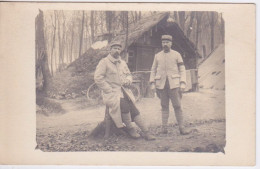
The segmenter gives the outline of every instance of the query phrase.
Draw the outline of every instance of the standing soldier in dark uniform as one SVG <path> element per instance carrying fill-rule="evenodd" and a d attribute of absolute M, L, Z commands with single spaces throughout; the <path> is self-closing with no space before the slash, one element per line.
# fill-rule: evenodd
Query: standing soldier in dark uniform
<path fill-rule="evenodd" d="M 155 137 L 150 134 L 146 125 L 141 117 L 140 113 L 135 105 L 135 99 L 133 94 L 130 89 L 126 88 L 132 83 L 132 77 L 127 65 L 125 61 L 122 60 L 120 56 L 122 45 L 118 42 L 113 42 L 110 46 L 110 51 L 109 55 L 101 60 L 96 68 L 94 79 L 99 88 L 101 88 L 103 93 L 103 100 L 105 104 L 109 107 L 109 114 L 111 117 L 117 128 L 122 128 L 125 126 L 128 133 L 131 137 L 135 138 L 139 138 L 141 136 L 137 132 L 133 126 L 131 122 L 135 122 L 137 126 L 141 129 L 143 136 L 146 140 L 155 140 Z"/>
<path fill-rule="evenodd" d="M 180 133 L 184 135 L 184 134 L 188 134 L 191 132 L 184 128 L 183 115 L 181 104 L 182 91 L 184 91 L 186 84 L 186 72 L 182 57 L 178 52 L 171 49 L 172 43 L 172 36 L 168 35 L 162 35 L 162 44 L 163 50 L 155 55 L 154 61 L 151 70 L 150 81 L 152 89 L 156 89 L 161 101 L 162 115 L 162 132 L 167 134 L 167 126 L 169 114 L 169 100 L 171 100 L 175 113 L 176 118 L 179 126 Z"/>

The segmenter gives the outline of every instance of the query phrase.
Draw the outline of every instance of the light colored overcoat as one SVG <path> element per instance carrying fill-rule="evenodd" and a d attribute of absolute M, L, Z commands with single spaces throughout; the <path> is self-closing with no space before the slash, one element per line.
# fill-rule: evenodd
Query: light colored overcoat
<path fill-rule="evenodd" d="M 123 121 L 122 123 L 120 104 L 120 100 L 123 96 L 122 89 L 121 89 L 123 85 L 126 81 L 128 81 L 132 82 L 132 77 L 126 62 L 119 57 L 119 59 L 116 59 L 109 54 L 108 56 L 100 60 L 99 64 L 97 65 L 96 70 L 94 76 L 95 83 L 101 88 L 104 102 L 109 108 L 109 113 L 116 126 L 119 128 L 123 127 Z M 130 89 L 124 88 L 128 96 L 134 104 L 135 100 L 135 99 Z"/>

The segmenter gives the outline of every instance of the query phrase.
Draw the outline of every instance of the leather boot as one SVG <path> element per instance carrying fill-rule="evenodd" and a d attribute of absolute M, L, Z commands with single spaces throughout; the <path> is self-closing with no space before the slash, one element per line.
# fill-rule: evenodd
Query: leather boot
<path fill-rule="evenodd" d="M 167 126 L 169 115 L 169 111 L 162 111 L 162 128 L 161 133 L 166 134 L 168 133 Z"/>
<path fill-rule="evenodd" d="M 149 141 L 156 140 L 155 136 L 154 136 L 147 131 L 145 132 L 143 132 L 143 136 L 145 139 L 145 140 Z"/>
<path fill-rule="evenodd" d="M 122 120 L 125 124 L 126 126 L 126 131 L 132 138 L 136 138 L 135 139 L 140 137 L 140 134 L 138 133 L 137 132 L 134 128 L 131 122 L 131 117 L 130 113 L 123 113 L 121 114 Z"/>
<path fill-rule="evenodd" d="M 144 122 L 144 120 L 142 119 L 140 115 L 137 115 L 134 119 L 134 121 L 139 128 L 140 128 L 142 132 L 142 136 L 146 139 L 144 140 L 155 140 L 156 138 L 152 135 L 149 133 L 147 126 Z"/>
<path fill-rule="evenodd" d="M 192 131 L 187 129 L 183 127 L 180 127 L 180 134 L 185 135 L 187 135 L 191 133 Z"/>
<path fill-rule="evenodd" d="M 181 108 L 177 107 L 179 108 L 174 108 L 175 112 L 176 119 L 178 123 L 179 127 L 180 134 L 185 135 L 190 134 L 188 133 L 192 133 L 190 132 L 192 131 L 185 129 L 183 119 L 183 114 Z"/>

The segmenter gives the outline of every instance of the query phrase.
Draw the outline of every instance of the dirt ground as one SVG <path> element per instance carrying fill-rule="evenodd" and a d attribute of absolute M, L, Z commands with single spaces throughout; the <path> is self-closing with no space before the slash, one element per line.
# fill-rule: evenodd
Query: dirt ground
<path fill-rule="evenodd" d="M 60 102 L 66 113 L 46 116 L 41 114 L 37 114 L 37 147 L 43 151 L 145 151 L 196 152 L 224 152 L 226 134 L 225 123 L 225 92 L 222 90 L 212 90 L 200 89 L 200 92 L 188 93 L 183 94 L 182 104 L 186 126 L 189 129 L 194 131 L 188 135 L 181 135 L 180 136 L 173 109 L 171 109 L 168 128 L 168 134 L 164 134 L 160 133 L 161 118 L 160 109 L 160 102 L 158 98 L 143 98 L 136 104 L 149 127 L 150 132 L 156 136 L 156 141 L 146 141 L 142 138 L 136 140 L 124 135 L 113 135 L 107 140 L 100 138 L 94 139 L 88 138 L 90 131 L 94 129 L 104 118 L 105 109 L 104 105 L 94 106 L 89 106 L 84 99 L 64 100 Z"/>

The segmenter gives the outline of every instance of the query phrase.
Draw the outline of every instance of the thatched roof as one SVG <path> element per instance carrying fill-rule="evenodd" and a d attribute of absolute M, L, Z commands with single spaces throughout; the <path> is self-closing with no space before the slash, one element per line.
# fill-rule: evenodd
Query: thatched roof
<path fill-rule="evenodd" d="M 168 16 L 168 13 L 166 12 L 162 12 L 164 13 L 159 13 L 155 15 L 153 15 L 149 17 L 144 18 L 137 22 L 138 23 L 132 24 L 130 25 L 128 33 L 128 37 L 127 46 L 129 46 L 134 42 L 147 31 L 149 30 L 156 25 L 163 19 Z M 124 44 L 123 46 L 123 50 L 125 49 L 125 44 L 126 36 L 124 31 L 121 35 L 115 37 L 112 41 L 118 41 Z"/>
<path fill-rule="evenodd" d="M 109 52 L 109 47 L 112 42 L 117 41 L 121 42 L 123 44 L 122 51 L 125 49 L 125 45 L 126 33 L 122 32 L 113 39 L 107 46 L 100 49 L 95 50 L 91 48 L 86 51 L 82 56 L 69 65 L 69 67 L 75 67 L 77 72 L 88 71 L 93 71 L 95 68 L 100 59 L 106 56 Z M 142 19 L 136 23 L 135 24 L 133 23 L 129 25 L 127 46 L 129 46 L 134 42 L 147 31 L 151 28 L 157 24 L 164 18 L 168 16 L 168 13 L 164 12 L 163 13 L 159 13 L 155 15 L 148 17 Z"/>

